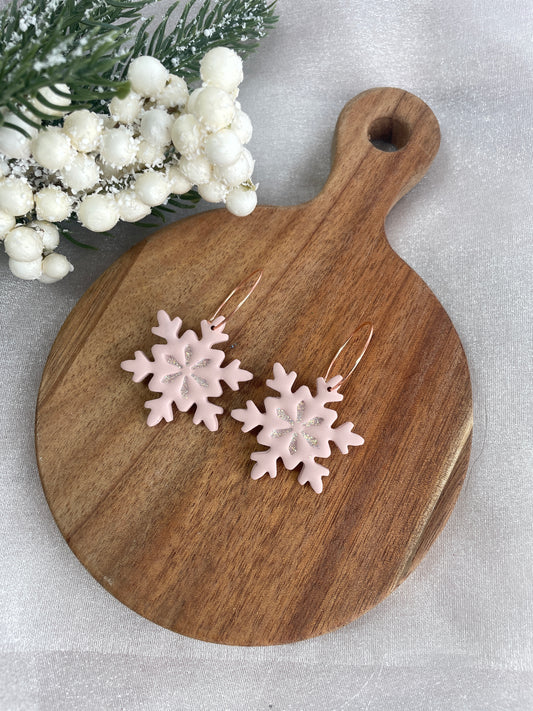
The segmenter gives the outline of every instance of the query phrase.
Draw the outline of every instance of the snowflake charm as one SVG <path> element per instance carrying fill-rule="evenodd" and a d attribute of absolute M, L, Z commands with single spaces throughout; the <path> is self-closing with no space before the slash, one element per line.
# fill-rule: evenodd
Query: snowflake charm
<path fill-rule="evenodd" d="M 158 326 L 152 328 L 152 332 L 166 340 L 166 344 L 154 344 L 151 349 L 154 360 L 150 361 L 141 351 L 136 351 L 134 360 L 123 361 L 120 366 L 125 370 L 133 373 L 133 382 L 139 382 L 151 374 L 148 387 L 152 392 L 161 393 L 161 397 L 144 403 L 150 410 L 147 420 L 148 426 L 154 426 L 164 418 L 167 422 L 173 420 L 173 402 L 181 413 L 196 405 L 193 421 L 196 425 L 203 421 L 210 431 L 218 430 L 217 415 L 222 414 L 223 409 L 209 401 L 208 397 L 216 397 L 222 394 L 221 382 L 225 381 L 233 390 L 238 390 L 239 382 L 250 380 L 253 374 L 240 368 L 240 360 L 232 360 L 226 367 L 220 367 L 225 357 L 224 352 L 213 347 L 217 343 L 228 341 L 229 335 L 223 332 L 225 318 L 221 315 L 212 322 L 201 320 L 201 339 L 191 329 L 179 336 L 182 321 L 179 317 L 171 320 L 163 309 L 157 313 Z"/>
<path fill-rule="evenodd" d="M 251 459 L 256 462 L 250 475 L 257 480 L 267 473 L 273 478 L 277 475 L 277 459 L 281 458 L 285 467 L 290 470 L 303 463 L 298 479 L 301 486 L 308 482 L 316 493 L 321 493 L 323 488 L 322 477 L 329 475 L 328 469 L 314 461 L 315 457 L 326 458 L 332 453 L 328 441 L 333 441 L 344 455 L 348 452 L 348 446 L 358 446 L 364 443 L 363 438 L 352 432 L 353 424 L 348 422 L 336 428 L 331 428 L 338 414 L 324 405 L 328 402 L 342 401 L 343 397 L 334 387 L 343 379 L 339 374 L 326 382 L 323 378 L 317 378 L 317 394 L 313 397 L 308 387 L 302 386 L 292 393 L 292 386 L 297 376 L 295 372 L 286 373 L 282 365 L 276 362 L 273 369 L 274 379 L 265 381 L 268 386 L 279 393 L 281 397 L 267 397 L 264 402 L 265 414 L 261 412 L 252 401 L 247 401 L 247 408 L 232 410 L 232 417 L 243 423 L 242 431 L 246 432 L 260 425 L 261 429 L 257 436 L 258 443 L 267 446 L 267 450 L 252 453 Z"/>

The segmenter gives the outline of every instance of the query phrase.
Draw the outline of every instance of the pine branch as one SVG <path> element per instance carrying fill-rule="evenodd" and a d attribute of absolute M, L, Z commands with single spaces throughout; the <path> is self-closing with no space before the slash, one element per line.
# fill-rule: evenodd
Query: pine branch
<path fill-rule="evenodd" d="M 257 47 L 261 38 L 265 36 L 279 19 L 274 13 L 275 3 L 264 0 L 196 0 L 187 0 L 184 6 L 180 18 L 169 33 L 165 32 L 172 15 L 181 3 L 177 2 L 170 6 L 163 20 L 150 35 L 147 30 L 138 36 L 133 51 L 134 56 L 141 54 L 154 54 L 170 71 L 184 77 L 189 83 L 199 79 L 199 66 L 201 58 L 211 49 L 218 46 L 226 46 L 245 56 Z M 198 12 L 189 20 L 189 15 L 196 7 Z"/>
<path fill-rule="evenodd" d="M 60 104 L 44 97 L 39 91 L 49 86 L 59 99 L 63 93 L 55 85 L 68 84 L 72 105 L 91 106 L 96 102 L 110 99 L 116 94 L 127 94 L 130 85 L 124 81 L 109 80 L 116 65 L 129 56 L 125 46 L 133 35 L 133 29 L 138 23 L 141 13 L 150 0 L 24 0 L 19 6 L 16 0 L 12 0 L 11 5 L 0 12 L 0 107 L 6 107 L 17 116 L 21 106 L 25 107 L 23 117 L 31 118 L 54 120 L 53 110 L 61 108 Z M 41 105 L 40 110 L 35 108 L 31 99 L 38 99 Z M 4 116 L 0 113 L 0 125 L 4 124 Z"/>

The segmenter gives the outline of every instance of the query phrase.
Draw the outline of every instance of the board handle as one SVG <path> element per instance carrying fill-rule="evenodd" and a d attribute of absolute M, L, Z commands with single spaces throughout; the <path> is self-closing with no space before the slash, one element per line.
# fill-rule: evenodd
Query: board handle
<path fill-rule="evenodd" d="M 320 195 L 316 198 L 317 202 L 336 203 L 346 203 L 346 215 L 353 214 L 356 207 L 384 220 L 393 205 L 423 177 L 438 151 L 440 140 L 439 124 L 431 109 L 418 97 L 406 91 L 395 88 L 376 88 L 361 93 L 346 104 L 339 117 L 335 132 L 333 164 L 330 175 Z"/>

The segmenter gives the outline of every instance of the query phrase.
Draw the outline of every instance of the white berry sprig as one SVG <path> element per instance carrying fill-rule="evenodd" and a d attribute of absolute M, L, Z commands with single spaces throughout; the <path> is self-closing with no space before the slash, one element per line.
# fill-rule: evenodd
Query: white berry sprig
<path fill-rule="evenodd" d="M 257 204 L 256 187 L 252 181 L 254 161 L 246 146 L 252 135 L 252 124 L 237 99 L 243 76 L 241 59 L 233 49 L 217 46 L 204 56 L 200 64 L 202 86 L 190 92 L 184 79 L 170 73 L 156 57 L 139 56 L 130 63 L 128 73 L 131 90 L 125 98 L 114 97 L 109 103 L 107 116 L 82 109 L 68 113 L 68 86 L 56 85 L 62 96 L 63 120 L 55 125 L 47 125 L 38 130 L 13 115 L 7 123 L 19 122 L 28 136 L 4 125 L 0 129 L 0 230 L 12 274 L 23 279 L 37 279 L 48 284 L 61 279 L 74 268 L 69 261 L 55 251 L 59 243 L 58 223 L 74 216 L 86 228 L 94 232 L 108 232 L 120 221 L 137 222 L 167 202 L 172 195 L 184 195 L 196 186 L 200 196 L 208 202 L 223 203 L 232 214 L 242 216 L 250 214 Z"/>

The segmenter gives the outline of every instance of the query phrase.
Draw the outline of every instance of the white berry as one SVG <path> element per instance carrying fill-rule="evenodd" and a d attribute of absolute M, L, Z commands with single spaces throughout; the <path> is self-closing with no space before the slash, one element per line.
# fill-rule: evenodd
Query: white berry
<path fill-rule="evenodd" d="M 226 198 L 226 207 L 231 214 L 241 217 L 249 215 L 255 208 L 257 204 L 257 196 L 255 190 L 238 188 L 233 188 L 228 194 Z"/>
<path fill-rule="evenodd" d="M 35 230 L 24 226 L 20 226 L 10 231 L 4 241 L 5 252 L 13 259 L 22 262 L 29 262 L 41 258 L 43 247 L 43 242 L 39 233 Z"/>
<path fill-rule="evenodd" d="M 193 113 L 196 103 L 197 98 L 203 90 L 204 87 L 200 87 L 193 90 L 190 94 L 186 105 L 186 109 L 188 113 Z"/>
<path fill-rule="evenodd" d="M 31 139 L 24 135 L 19 131 L 2 125 L 0 128 L 0 152 L 8 158 L 22 159 L 26 159 L 30 157 L 31 149 Z M 22 128 L 33 137 L 37 134 L 37 129 L 31 126 L 14 114 L 8 112 L 4 114 L 4 122 L 16 125 Z"/>
<path fill-rule="evenodd" d="M 127 189 L 119 192 L 115 197 L 119 210 L 120 219 L 126 222 L 136 222 L 144 218 L 151 212 L 151 208 L 138 197 L 134 189 Z"/>
<path fill-rule="evenodd" d="M 208 136 L 205 146 L 206 157 L 215 165 L 223 167 L 234 163 L 238 158 L 242 150 L 242 145 L 235 132 L 230 129 L 223 129 Z"/>
<path fill-rule="evenodd" d="M 61 170 L 69 163 L 73 156 L 70 138 L 57 127 L 49 127 L 39 132 L 32 142 L 32 153 L 35 160 L 42 166 L 51 171 Z"/>
<path fill-rule="evenodd" d="M 143 104 L 142 98 L 135 91 L 130 91 L 126 97 L 121 99 L 116 96 L 112 99 L 109 105 L 109 112 L 112 118 L 123 124 L 130 124 L 134 122 L 142 110 Z"/>
<path fill-rule="evenodd" d="M 181 114 L 174 122 L 171 128 L 171 135 L 172 141 L 176 149 L 180 154 L 191 157 L 198 152 L 205 138 L 205 132 L 203 128 L 196 118 L 191 114 Z"/>
<path fill-rule="evenodd" d="M 4 210 L 0 210 L 0 239 L 2 239 L 9 231 L 15 227 L 16 221 L 15 217 Z"/>
<path fill-rule="evenodd" d="M 56 225 L 50 222 L 42 220 L 35 220 L 28 225 L 36 231 L 41 237 L 43 249 L 45 252 L 54 250 L 59 245 L 59 231 Z"/>
<path fill-rule="evenodd" d="M 37 98 L 32 99 L 32 103 L 35 108 L 45 114 L 51 116 L 63 116 L 71 102 L 70 98 L 58 94 L 53 91 L 51 87 L 45 87 L 38 90 L 42 98 L 60 108 L 56 109 L 51 109 L 50 107 L 46 106 Z M 53 87 L 66 94 L 70 94 L 69 87 L 65 84 L 57 84 Z"/>
<path fill-rule="evenodd" d="M 151 171 L 139 175 L 135 181 L 134 188 L 137 195 L 144 203 L 152 207 L 159 205 L 166 201 L 171 192 L 169 181 L 164 173 Z"/>
<path fill-rule="evenodd" d="M 72 144 L 77 150 L 85 153 L 93 151 L 97 149 L 103 126 L 102 118 L 86 109 L 82 109 L 73 112 L 66 116 L 63 123 L 63 132 L 69 136 Z"/>
<path fill-rule="evenodd" d="M 51 253 L 42 260 L 42 274 L 46 277 L 48 277 L 47 282 L 52 283 L 50 280 L 57 281 L 65 277 L 70 272 L 74 270 L 72 265 L 65 256 L 57 253 Z"/>
<path fill-rule="evenodd" d="M 167 170 L 167 179 L 169 182 L 171 193 L 180 195 L 188 192 L 192 187 L 192 183 L 183 175 L 178 166 L 170 166 Z"/>
<path fill-rule="evenodd" d="M 167 81 L 169 73 L 159 60 L 154 57 L 148 56 L 142 56 L 136 58 L 130 63 L 128 73 L 128 78 L 133 89 L 142 96 L 149 98 L 153 98 L 163 91 Z"/>
<path fill-rule="evenodd" d="M 92 156 L 82 153 L 78 153 L 67 167 L 62 171 L 61 176 L 63 184 L 74 192 L 78 192 L 90 189 L 99 181 L 100 175 L 100 169 L 95 160 Z"/>
<path fill-rule="evenodd" d="M 235 187 L 250 179 L 254 168 L 254 161 L 252 156 L 248 149 L 243 148 L 237 160 L 228 166 L 215 168 L 215 174 L 217 178 L 226 182 L 228 186 Z"/>
<path fill-rule="evenodd" d="M 105 129 L 102 135 L 101 143 L 100 156 L 103 161 L 112 167 L 120 169 L 134 162 L 137 151 L 137 142 L 134 138 L 132 132 L 124 126 L 117 127 L 119 128 Z"/>
<path fill-rule="evenodd" d="M 164 162 L 165 154 L 164 146 L 155 145 L 145 140 L 141 139 L 137 147 L 136 160 L 139 163 L 146 166 L 151 166 L 160 165 Z"/>
<path fill-rule="evenodd" d="M 208 202 L 213 203 L 217 203 L 224 202 L 228 192 L 228 187 L 221 182 L 217 181 L 211 181 L 198 187 L 198 191 L 201 197 Z"/>
<path fill-rule="evenodd" d="M 23 178 L 8 177 L 0 180 L 0 209 L 13 216 L 20 216 L 24 215 L 32 209 L 34 204 L 33 192 L 27 181 Z"/>
<path fill-rule="evenodd" d="M 55 282 L 59 280 L 52 278 L 41 272 L 40 276 L 38 278 L 39 282 L 47 284 L 51 284 Z"/>
<path fill-rule="evenodd" d="M 35 203 L 37 219 L 52 222 L 60 222 L 68 218 L 71 212 L 72 206 L 72 198 L 65 192 L 56 186 L 50 186 L 40 190 L 35 195 Z"/>
<path fill-rule="evenodd" d="M 240 109 L 236 109 L 235 115 L 231 124 L 231 128 L 236 134 L 243 145 L 248 143 L 251 139 L 253 130 L 251 119 L 245 112 Z"/>
<path fill-rule="evenodd" d="M 179 168 L 184 176 L 193 184 L 198 185 L 204 184 L 210 181 L 212 173 L 211 165 L 205 156 L 197 156 L 192 158 L 182 157 L 179 162 Z"/>
<path fill-rule="evenodd" d="M 84 198 L 78 207 L 77 214 L 79 220 L 84 227 L 94 232 L 104 232 L 113 228 L 119 220 L 119 209 L 112 195 L 104 194 L 93 194 Z"/>
<path fill-rule="evenodd" d="M 171 139 L 170 130 L 173 123 L 173 117 L 168 114 L 164 109 L 158 108 L 154 108 L 145 112 L 141 120 L 140 131 L 142 137 L 147 141 L 155 145 L 162 146 L 170 145 Z"/>
<path fill-rule="evenodd" d="M 216 47 L 205 54 L 200 63 L 200 73 L 203 81 L 210 85 L 218 87 L 228 92 L 232 92 L 242 82 L 243 78 L 242 60 L 234 50 L 224 47 Z"/>
<path fill-rule="evenodd" d="M 42 261 L 40 257 L 31 261 L 21 261 L 11 258 L 9 260 L 9 267 L 14 276 L 26 280 L 32 280 L 37 279 L 41 276 Z"/>
<path fill-rule="evenodd" d="M 211 131 L 217 131 L 230 125 L 233 119 L 235 111 L 234 101 L 228 93 L 218 87 L 212 86 L 207 86 L 200 91 L 195 101 L 192 113 L 197 117 L 199 121 Z"/>
<path fill-rule="evenodd" d="M 160 93 L 157 94 L 156 99 L 157 104 L 169 108 L 173 108 L 177 106 L 183 106 L 187 103 L 189 96 L 187 85 L 184 79 L 175 75 L 169 75 L 167 83 Z"/>

